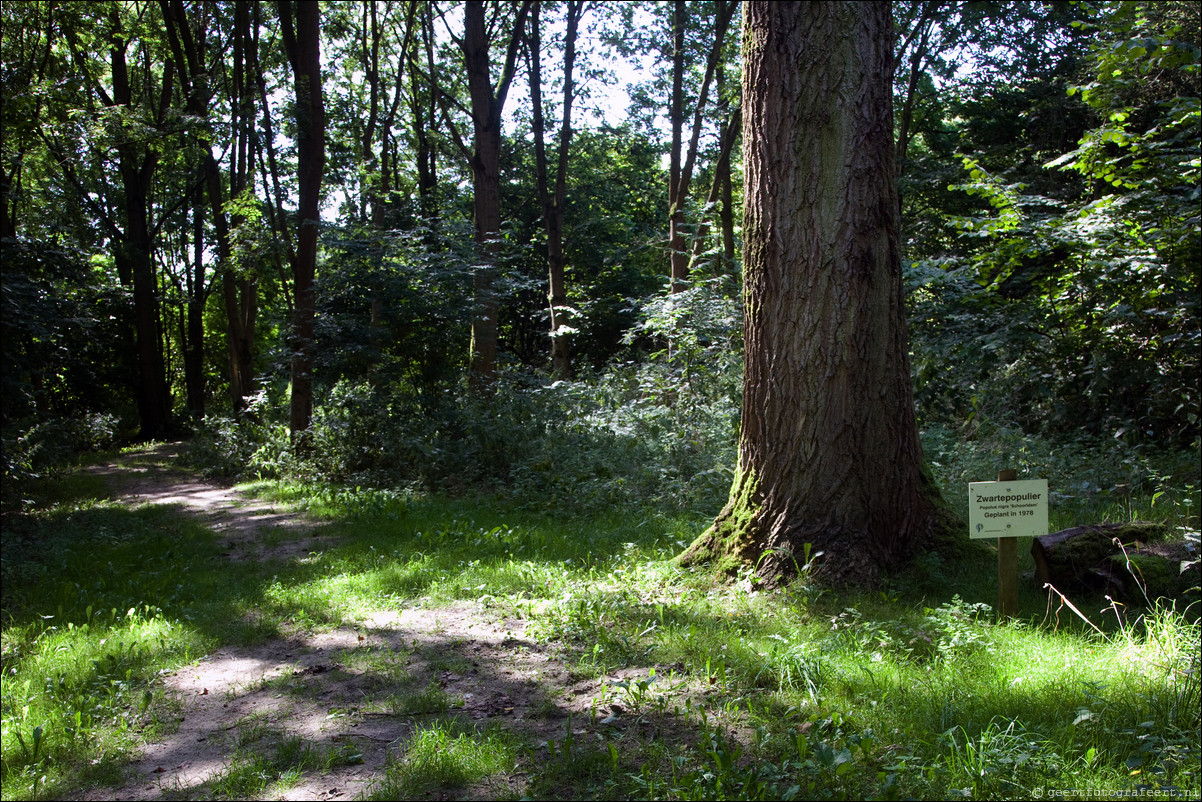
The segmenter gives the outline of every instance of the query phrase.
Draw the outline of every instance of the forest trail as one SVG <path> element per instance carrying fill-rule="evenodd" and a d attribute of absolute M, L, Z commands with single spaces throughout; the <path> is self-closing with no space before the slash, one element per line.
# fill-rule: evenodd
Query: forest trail
<path fill-rule="evenodd" d="M 270 799 L 350 799 L 370 792 L 389 760 L 403 756 L 408 739 L 420 726 L 441 716 L 495 723 L 538 745 L 562 737 L 569 721 L 585 722 L 603 683 L 622 679 L 618 675 L 572 683 L 566 666 L 541 645 L 523 638 L 523 621 L 496 617 L 473 602 L 430 608 L 407 602 L 399 608 L 382 608 L 344 626 L 300 629 L 252 646 L 225 646 L 163 677 L 179 729 L 140 748 L 122 787 L 95 789 L 75 798 L 91 800 L 210 798 L 215 784 L 233 775 L 235 764 L 254 751 L 264 752 L 296 739 L 332 758 L 333 767 L 304 773 L 296 783 L 269 791 Z M 303 560 L 313 549 L 330 545 L 316 520 L 241 496 L 231 487 L 205 481 L 175 467 L 179 447 L 168 444 L 86 469 L 104 477 L 111 493 L 122 505 L 177 505 L 181 515 L 195 516 L 223 539 L 227 559 Z M 454 798 L 496 798 L 522 789 L 492 786 L 458 789 Z"/>

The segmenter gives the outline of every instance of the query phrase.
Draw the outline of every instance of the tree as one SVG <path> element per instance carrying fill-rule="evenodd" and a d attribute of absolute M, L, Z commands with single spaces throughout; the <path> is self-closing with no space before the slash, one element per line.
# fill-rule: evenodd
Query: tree
<path fill-rule="evenodd" d="M 156 174 L 162 161 L 168 118 L 172 116 L 173 61 L 158 59 L 154 40 L 146 34 L 155 23 L 147 9 L 111 4 L 84 11 L 78 25 L 67 22 L 63 27 L 73 64 L 87 83 L 90 95 L 88 113 L 98 124 L 95 129 L 113 137 L 104 150 L 115 151 L 120 190 L 110 190 L 120 201 L 98 203 L 95 186 L 87 186 L 75 164 L 77 143 L 43 136 L 43 140 L 82 205 L 89 206 L 110 237 L 119 278 L 133 290 L 134 334 L 138 373 L 135 387 L 142 438 L 160 437 L 170 428 L 171 394 L 164 370 L 158 278 L 153 256 L 161 224 L 171 216 L 164 212 L 153 218 Z M 109 61 L 107 73 L 95 56 L 89 58 L 81 38 L 93 34 L 92 45 L 107 37 Z M 105 158 L 97 147 L 85 168 L 93 169 Z M 90 22 L 97 32 L 85 32 Z"/>
<path fill-rule="evenodd" d="M 231 402 L 235 414 L 244 410 L 253 385 L 254 329 L 258 308 L 258 290 L 251 272 L 236 269 L 232 236 L 242 222 L 240 214 L 231 217 L 219 165 L 212 152 L 213 127 L 209 112 L 215 89 L 209 75 L 211 58 L 206 51 L 207 15 L 196 14 L 191 21 L 181 0 L 159 0 L 169 45 L 174 60 L 187 113 L 200 123 L 197 150 L 204 187 L 211 209 L 226 316 Z M 238 199 L 247 190 L 253 170 L 253 88 L 247 78 L 248 47 L 252 47 L 251 21 L 246 4 L 234 5 L 232 76 L 229 103 L 234 139 L 229 176 L 229 197 Z M 206 295 L 201 248 L 202 226 L 195 223 L 196 268 L 187 272 L 190 334 L 185 361 L 190 409 L 203 413 L 203 397 L 197 397 L 202 384 L 203 354 L 202 314 Z M 194 212 L 198 219 L 202 213 L 198 207 Z"/>
<path fill-rule="evenodd" d="M 567 379 L 571 373 L 568 336 L 572 330 L 566 323 L 567 303 L 565 284 L 565 261 L 563 242 L 568 157 L 572 134 L 571 111 L 576 89 L 573 79 L 578 25 L 584 9 L 584 0 L 570 0 L 567 6 L 563 67 L 563 102 L 561 114 L 561 126 L 557 151 L 554 191 L 550 190 L 545 145 L 545 129 L 542 104 L 542 80 L 539 8 L 537 4 L 532 7 L 529 51 L 530 59 L 530 88 L 536 156 L 536 182 L 547 238 L 548 291 L 552 365 L 552 374 L 559 379 Z"/>
<path fill-rule="evenodd" d="M 728 502 L 711 527 L 680 557 L 684 564 L 715 560 L 724 570 L 749 561 L 768 579 L 788 575 L 809 545 L 826 553 L 823 571 L 832 583 L 873 582 L 884 569 L 901 564 L 932 539 L 942 524 L 939 494 L 924 471 L 912 399 L 899 256 L 890 79 L 892 28 L 888 3 L 748 2 L 744 4 L 743 134 L 745 181 L 745 377 L 738 466 Z"/>
<path fill-rule="evenodd" d="M 472 170 L 474 197 L 473 213 L 477 244 L 484 262 L 475 272 L 474 287 L 477 308 L 472 321 L 472 355 L 470 381 L 478 392 L 491 383 L 496 367 L 498 304 L 495 294 L 493 261 L 496 257 L 501 226 L 501 186 L 500 167 L 502 112 L 515 70 L 530 2 L 522 2 L 517 11 L 509 37 L 503 69 L 495 87 L 491 76 L 490 37 L 486 24 L 484 3 L 479 0 L 469 0 L 464 6 L 465 26 L 461 43 L 469 92 L 473 127 L 472 151 L 469 159 Z"/>
<path fill-rule="evenodd" d="M 320 11 L 317 3 L 309 2 L 294 3 L 281 1 L 278 5 L 285 48 L 293 72 L 296 101 L 298 168 L 298 196 L 296 248 L 292 261 L 294 299 L 292 382 L 290 428 L 293 438 L 309 428 L 312 414 L 312 373 L 316 300 L 314 286 L 320 217 L 319 209 L 322 177 L 325 163 L 325 112 L 322 92 L 320 54 Z"/>
<path fill-rule="evenodd" d="M 738 4 L 731 0 L 719 0 L 716 7 L 712 43 L 708 51 L 706 64 L 694 111 L 688 151 L 683 153 L 685 51 L 685 32 L 688 13 L 685 0 L 675 0 L 673 8 L 673 51 L 672 86 L 669 121 L 672 132 L 669 179 L 669 239 L 671 292 L 676 293 L 685 290 L 690 258 L 684 230 L 686 205 L 689 195 L 709 90 L 723 53 L 727 30 Z"/>

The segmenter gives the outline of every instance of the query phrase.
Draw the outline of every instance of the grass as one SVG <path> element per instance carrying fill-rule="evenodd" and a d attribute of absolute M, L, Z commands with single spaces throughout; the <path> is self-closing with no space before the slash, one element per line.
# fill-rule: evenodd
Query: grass
<path fill-rule="evenodd" d="M 338 766 L 362 763 L 362 755 L 349 746 L 331 747 L 315 746 L 299 736 L 286 736 L 259 722 L 246 727 L 239 726 L 236 747 L 228 764 L 203 786 L 190 789 L 166 788 L 163 795 L 166 799 L 243 799 L 271 797 L 299 783 L 306 773 L 319 773 Z"/>
<path fill-rule="evenodd" d="M 433 722 L 417 730 L 409 740 L 402 753 L 391 756 L 383 776 L 368 793 L 367 798 L 380 800 L 419 799 L 438 789 L 454 789 L 462 791 L 473 785 L 485 785 L 485 798 L 500 798 L 508 786 L 500 780 L 502 775 L 515 773 L 517 760 L 514 739 L 503 732 L 495 730 L 480 731 L 463 725 L 455 719 L 446 719 Z"/>
<path fill-rule="evenodd" d="M 33 512 L 5 523 L 3 573 L 3 798 L 57 798 L 86 787 L 116 784 L 135 745 L 172 727 L 172 701 L 162 693 L 160 676 L 221 646 L 354 622 L 379 609 L 473 601 L 494 615 L 526 619 L 525 638 L 539 640 L 568 666 L 571 680 L 601 679 L 584 721 L 568 716 L 554 737 L 535 737 L 518 727 L 479 727 L 454 714 L 460 702 L 429 679 L 433 670 L 462 670 L 453 655 L 427 655 L 427 671 L 411 674 L 404 653 L 346 652 L 340 669 L 371 672 L 369 707 L 395 716 L 421 715 L 420 726 L 400 742 L 370 791 L 371 798 L 421 798 L 428 795 L 510 798 L 1012 798 L 1067 789 L 1092 799 L 1098 792 L 1200 795 L 1198 612 L 1165 604 L 1117 619 L 1100 599 L 1074 601 L 1101 629 L 1097 632 L 1067 610 L 1049 618 L 1046 596 L 1024 587 L 1017 621 L 995 623 L 996 565 L 982 549 L 955 560 L 931 554 L 872 593 L 837 595 L 801 580 L 769 593 L 749 573 L 725 585 L 669 561 L 705 525 L 709 516 L 673 517 L 633 506 L 586 518 L 537 513 L 492 501 L 266 481 L 243 487 L 278 504 L 302 507 L 323 520 L 329 545 L 300 561 L 259 564 L 224 560 L 219 538 L 172 507 L 127 510 L 104 500 L 101 488 L 87 476 L 73 475 L 43 486 Z M 271 722 L 247 719 L 231 735 L 229 764 L 202 789 L 177 789 L 178 796 L 262 799 L 313 773 L 362 759 L 354 750 L 313 745 L 273 730 Z M 1062 498 L 1052 516 L 1055 525 L 1149 517 L 1197 530 L 1196 491 L 1152 489 L 1141 495 Z M 536 715 L 542 722 L 565 718 L 551 693 Z M 303 679 L 277 678 L 282 694 Z"/>

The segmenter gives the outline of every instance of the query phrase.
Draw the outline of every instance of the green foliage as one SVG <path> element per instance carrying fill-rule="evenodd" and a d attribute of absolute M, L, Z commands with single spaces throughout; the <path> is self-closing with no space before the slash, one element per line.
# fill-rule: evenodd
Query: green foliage
<path fill-rule="evenodd" d="M 1089 431 L 1178 446 L 1190 446 L 1198 436 L 1197 396 L 1198 344 L 1202 344 L 1196 271 L 1157 253 L 1132 220 L 1127 202 L 1112 198 L 1088 204 L 1077 213 L 1036 217 L 1022 207 L 1055 208 L 1047 199 L 994 195 L 994 201 L 1005 196 L 1003 217 L 974 227 L 988 232 L 991 246 L 968 264 L 954 261 L 916 263 L 908 269 L 917 395 L 925 420 L 969 420 L 982 413 L 1016 422 L 1029 432 Z"/>
<path fill-rule="evenodd" d="M 626 351 L 625 335 L 638 320 L 638 304 L 632 300 L 648 297 L 662 287 L 666 269 L 661 240 L 665 232 L 664 210 L 667 205 L 666 176 L 660 162 L 660 146 L 653 137 L 621 126 L 578 129 L 573 138 L 564 220 L 565 276 L 575 362 L 597 371 Z M 514 210 L 505 234 L 512 291 L 500 318 L 502 346 L 519 363 L 536 368 L 547 363 L 546 255 L 542 213 L 535 198 L 533 144 L 521 137 L 506 142 L 502 168 L 513 177 L 504 184 L 504 206 Z"/>
<path fill-rule="evenodd" d="M 7 240 L 0 242 L 0 259 L 4 266 L 0 282 L 0 338 L 4 342 L 0 370 L 0 412 L 8 429 L 9 421 L 41 415 L 48 417 L 95 412 L 121 416 L 132 412 L 127 401 L 129 361 L 113 354 L 131 335 L 128 297 L 124 289 L 99 271 L 103 260 L 93 263 L 79 253 L 51 243 Z"/>
<path fill-rule="evenodd" d="M 120 429 L 120 423 L 114 415 L 102 413 L 88 413 L 65 418 L 29 418 L 6 426 L 0 439 L 0 508 L 7 512 L 18 510 L 33 502 L 27 498 L 32 484 L 45 477 L 54 475 L 71 466 L 85 453 L 112 448 L 125 434 Z"/>
<path fill-rule="evenodd" d="M 502 734 L 467 730 L 458 722 L 452 720 L 433 723 L 416 731 L 406 746 L 404 754 L 390 761 L 383 778 L 374 785 L 367 798 L 384 800 L 399 799 L 412 799 L 436 789 L 461 787 L 476 783 L 511 769 L 515 758 L 513 744 Z"/>
<path fill-rule="evenodd" d="M 429 408 L 439 404 L 441 395 L 456 382 L 467 349 L 466 334 L 470 311 L 470 290 L 473 260 L 470 231 L 458 222 L 439 226 L 419 226 L 405 232 L 344 232 L 341 238 L 327 237 L 328 251 L 316 288 L 321 305 L 318 321 L 318 374 L 327 387 L 346 381 L 388 388 L 391 393 Z"/>
<path fill-rule="evenodd" d="M 1048 478 L 1053 504 L 1080 501 L 1093 504 L 1143 496 L 1148 518 L 1188 523 L 1198 512 L 1187 508 L 1197 503 L 1189 500 L 1198 489 L 1198 452 L 1187 449 L 1176 452 L 1151 447 L 1133 446 L 1119 438 L 1078 436 L 1049 439 L 1034 437 L 1013 424 L 1005 425 L 984 414 L 974 417 L 960 431 L 944 426 L 928 426 L 921 435 L 925 454 L 941 487 L 966 489 L 968 482 L 991 481 L 1001 469 L 1012 468 L 1022 476 Z M 966 502 L 962 493 L 949 493 L 949 502 L 958 507 Z M 1155 515 L 1149 502 L 1154 497 L 1163 498 Z M 1171 502 L 1184 503 L 1183 507 L 1175 510 Z"/>
<path fill-rule="evenodd" d="M 596 511 L 631 503 L 717 510 L 729 486 L 741 382 L 737 345 L 738 317 L 734 304 L 707 283 L 668 299 L 657 297 L 647 300 L 638 335 L 674 344 L 648 361 L 622 363 L 603 375 L 549 384 L 541 377 L 514 370 L 503 371 L 488 398 L 462 395 L 439 374 L 423 374 L 421 352 L 403 355 L 404 338 L 378 337 L 392 349 L 376 351 L 365 335 L 358 346 L 329 350 L 343 358 L 329 367 L 348 376 L 330 385 L 312 419 L 310 452 L 300 459 L 287 440 L 283 409 L 261 392 L 241 420 L 209 416 L 185 450 L 188 463 L 213 476 L 295 476 L 374 486 L 416 485 L 459 492 L 471 488 L 503 495 L 533 508 Z M 365 373 L 371 379 L 351 380 Z"/>
<path fill-rule="evenodd" d="M 1022 623 L 994 624 L 982 600 L 995 593 L 995 559 L 974 555 L 925 566 L 942 577 L 919 588 L 876 595 L 816 594 L 805 581 L 765 594 L 746 575 L 724 587 L 673 566 L 668 558 L 704 524 L 648 515 L 644 506 L 629 502 L 587 519 L 574 510 L 535 514 L 498 498 L 438 497 L 421 492 L 262 482 L 253 487 L 279 504 L 301 505 L 328 522 L 329 545 L 298 562 L 229 562 L 211 538 L 167 507 L 130 511 L 73 497 L 65 485 L 40 506 L 45 511 L 4 532 L 4 796 L 71 794 L 87 761 L 111 767 L 132 745 L 138 727 L 150 738 L 165 717 L 157 673 L 221 644 L 238 643 L 287 622 L 293 634 L 415 604 L 432 607 L 471 598 L 486 615 L 525 620 L 524 638 L 536 640 L 580 682 L 597 680 L 588 718 L 578 717 L 553 737 L 506 719 L 487 731 L 447 718 L 415 730 L 368 793 L 392 798 L 463 786 L 492 795 L 514 792 L 545 798 L 605 796 L 696 798 L 949 798 L 967 787 L 987 796 L 1021 795 L 1036 788 L 1198 787 L 1199 627 L 1173 608 L 1159 608 L 1098 634 L 1065 621 L 1037 625 L 1046 600 L 1024 589 L 1023 608 L 1035 617 Z M 307 774 L 362 760 L 362 755 L 300 742 L 262 723 L 246 722 L 231 737 L 231 760 L 202 790 L 212 796 L 270 796 Z M 338 662 L 390 692 L 367 701 L 376 716 L 455 711 L 456 697 L 427 676 L 407 675 L 403 651 L 376 658 L 357 650 Z M 312 689 L 286 674 L 276 688 L 301 697 Z M 1083 497 L 1102 510 L 1105 496 Z"/>
<path fill-rule="evenodd" d="M 1074 8 L 1086 18 L 1056 35 L 1048 56 L 1012 72 L 947 90 L 946 126 L 934 139 L 924 133 L 904 178 L 904 209 L 907 219 L 913 362 L 920 415 L 925 424 L 967 425 L 983 416 L 1047 435 L 1082 431 L 1168 447 L 1192 447 L 1199 437 L 1197 380 L 1202 339 L 1200 315 L 1197 141 L 1199 137 L 1197 13 L 1189 3 L 1118 3 Z M 960 176 L 953 174 L 952 151 L 959 152 Z"/>
<path fill-rule="evenodd" d="M 252 474 L 281 475 L 296 465 L 286 425 L 271 418 L 273 412 L 282 413 L 277 407 L 274 411 L 268 401 L 268 393 L 263 390 L 247 400 L 247 406 L 241 418 L 213 415 L 209 415 L 197 425 L 181 456 L 184 464 L 199 470 L 204 476 L 230 478 Z"/>
<path fill-rule="evenodd" d="M 3 644 L 1 668 L 4 678 L 2 785 L 6 799 L 43 792 L 57 796 L 64 782 L 73 782 L 131 752 L 138 732 L 155 733 L 163 710 L 160 670 L 204 653 L 212 642 L 186 620 L 229 592 L 214 576 L 200 578 L 196 569 L 213 554 L 198 526 L 182 523 L 169 511 L 153 510 L 134 513 L 87 499 L 69 498 L 55 504 L 42 495 L 40 509 L 31 516 L 6 515 L 3 536 Z"/>

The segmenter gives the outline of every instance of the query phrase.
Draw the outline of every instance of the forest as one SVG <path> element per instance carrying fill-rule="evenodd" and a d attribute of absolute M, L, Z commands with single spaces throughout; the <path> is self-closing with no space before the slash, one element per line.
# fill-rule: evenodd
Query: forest
<path fill-rule="evenodd" d="M 1047 2 L 739 3 L 734 0 L 516 1 L 16 0 L 0 4 L 0 466 L 4 798 L 953 798 L 1197 796 L 1201 784 L 1199 587 L 1202 126 L 1202 15 L 1196 2 Z M 966 486 L 1006 471 L 1049 481 L 1050 531 L 1113 526 L 1115 555 L 1072 588 L 1024 579 L 1015 616 L 998 615 L 995 543 L 968 538 Z M 237 658 L 258 666 L 233 679 L 201 673 Z M 1020 570 L 1037 575 L 1030 538 L 1019 538 Z"/>

